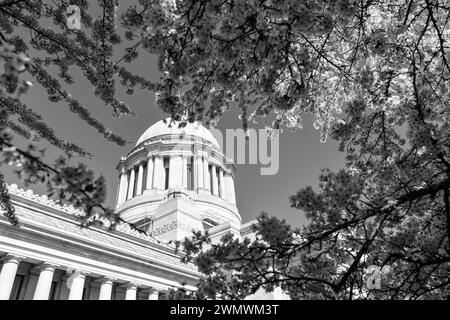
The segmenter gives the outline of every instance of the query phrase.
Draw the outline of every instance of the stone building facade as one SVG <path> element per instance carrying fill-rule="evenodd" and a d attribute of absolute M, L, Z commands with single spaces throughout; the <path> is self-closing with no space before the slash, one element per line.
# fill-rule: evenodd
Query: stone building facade
<path fill-rule="evenodd" d="M 163 299 L 170 288 L 184 288 L 194 291 L 196 281 L 200 275 L 194 265 L 180 263 L 180 253 L 175 253 L 173 241 L 182 240 L 194 230 L 208 231 L 214 242 L 226 233 L 232 233 L 237 237 L 242 237 L 250 233 L 249 223 L 243 225 L 236 204 L 234 181 L 235 168 L 223 154 L 217 141 L 211 133 L 200 124 L 189 124 L 182 129 L 175 123 L 160 121 L 146 130 L 130 153 L 120 159 L 117 169 L 119 174 L 115 213 L 125 221 L 111 231 L 106 224 L 96 224 L 83 228 L 79 227 L 82 212 L 71 207 L 61 206 L 45 196 L 37 195 L 30 190 L 23 190 L 14 185 L 9 185 L 9 192 L 21 223 L 20 227 L 11 226 L 4 217 L 0 214 L 0 299 L 73 300 L 108 300 Z"/>

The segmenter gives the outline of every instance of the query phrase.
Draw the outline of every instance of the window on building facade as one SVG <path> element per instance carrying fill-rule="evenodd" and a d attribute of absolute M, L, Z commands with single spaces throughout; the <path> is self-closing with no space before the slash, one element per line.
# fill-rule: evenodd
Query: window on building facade
<path fill-rule="evenodd" d="M 137 228 L 145 232 L 151 231 L 151 229 L 150 227 L 152 222 L 150 218 L 147 217 L 135 223 L 136 228 Z"/>
<path fill-rule="evenodd" d="M 209 218 L 204 218 L 202 221 L 203 227 L 205 231 L 213 227 L 218 225 L 218 223 Z"/>

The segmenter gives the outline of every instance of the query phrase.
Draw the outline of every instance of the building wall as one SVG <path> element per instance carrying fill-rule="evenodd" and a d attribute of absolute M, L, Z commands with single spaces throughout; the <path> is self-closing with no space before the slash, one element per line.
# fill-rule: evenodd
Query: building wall
<path fill-rule="evenodd" d="M 113 279 L 113 293 L 110 298 L 119 300 L 124 299 L 127 288 L 137 287 L 136 299 L 154 299 L 154 292 L 160 292 L 159 296 L 171 288 L 185 287 L 189 290 L 195 290 L 194 286 L 200 274 L 196 270 L 195 266 L 182 263 L 179 255 L 172 246 L 162 243 L 151 237 L 130 229 L 128 225 L 119 225 L 114 231 L 99 225 L 82 228 L 73 210 L 56 204 L 46 198 L 14 187 L 10 189 L 10 194 L 21 224 L 20 228 L 11 225 L 0 212 L 0 299 L 6 298 L 30 300 L 34 297 L 42 265 L 49 266 L 54 270 L 51 281 L 44 281 L 46 289 L 51 287 L 53 299 L 68 300 L 73 284 L 70 290 L 67 286 L 67 279 L 76 269 L 85 276 L 83 300 L 95 300 L 99 297 L 101 282 L 105 277 Z M 18 266 L 16 272 L 11 266 Z"/>

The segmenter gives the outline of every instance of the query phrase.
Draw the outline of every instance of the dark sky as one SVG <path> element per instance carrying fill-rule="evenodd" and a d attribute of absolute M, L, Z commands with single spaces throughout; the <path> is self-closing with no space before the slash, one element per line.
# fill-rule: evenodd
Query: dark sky
<path fill-rule="evenodd" d="M 136 89 L 133 95 L 126 95 L 122 88 L 118 87 L 118 95 L 136 114 L 135 118 L 124 117 L 117 119 L 111 118 L 112 110 L 93 95 L 93 88 L 82 76 L 78 68 L 72 68 L 75 82 L 72 86 L 62 85 L 76 98 L 115 133 L 119 134 L 130 142 L 127 146 L 121 147 L 104 139 L 93 129 L 71 112 L 65 103 L 53 103 L 47 100 L 46 92 L 36 83 L 27 95 L 23 97 L 23 101 L 36 112 L 42 114 L 47 123 L 54 129 L 57 135 L 77 143 L 96 156 L 92 159 L 73 159 L 74 163 L 83 161 L 98 174 L 102 174 L 106 177 L 108 192 L 107 204 L 114 207 L 118 178 L 118 173 L 115 168 L 121 156 L 130 151 L 141 134 L 150 126 L 166 116 L 155 106 L 153 93 Z M 238 165 L 235 182 L 237 205 L 244 222 L 254 218 L 262 211 L 284 219 L 296 226 L 305 223 L 304 215 L 299 211 L 289 207 L 288 197 L 302 187 L 309 185 L 316 186 L 321 168 L 328 167 L 336 169 L 344 166 L 343 153 L 338 152 L 336 142 L 331 140 L 323 144 L 320 140 L 320 132 L 312 127 L 311 117 L 306 117 L 304 121 L 304 128 L 295 132 L 285 129 L 280 135 L 280 166 L 278 174 L 270 176 L 260 176 L 260 165 Z M 139 59 L 130 67 L 131 71 L 154 80 L 159 78 L 155 57 L 142 51 Z M 218 129 L 233 128 L 241 128 L 241 122 L 238 118 L 238 108 L 233 108 L 219 122 Z M 47 148 L 46 160 L 51 161 L 60 153 L 48 144 L 42 143 L 41 146 Z M 6 172 L 7 182 L 22 185 L 10 171 L 14 168 L 3 166 L 1 171 Z M 43 193 L 43 187 L 31 186 L 35 191 Z M 15 141 L 23 145 L 24 140 L 17 138 Z M 52 74 L 56 75 L 57 71 L 53 70 Z"/>

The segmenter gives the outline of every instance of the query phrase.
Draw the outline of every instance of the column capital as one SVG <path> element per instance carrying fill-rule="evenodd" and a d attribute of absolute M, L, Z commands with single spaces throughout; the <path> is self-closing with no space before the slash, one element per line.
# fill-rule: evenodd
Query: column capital
<path fill-rule="evenodd" d="M 136 300 L 137 296 L 137 291 L 138 285 L 133 282 L 130 282 L 126 284 L 125 283 L 126 287 L 125 300 Z"/>
<path fill-rule="evenodd" d="M 148 292 L 148 300 L 159 300 L 159 293 L 161 291 L 155 288 L 151 287 Z"/>
<path fill-rule="evenodd" d="M 3 257 L 3 259 L 5 262 L 1 268 L 0 275 L 0 300 L 9 300 L 11 292 L 13 287 L 14 281 L 21 258 L 21 257 L 10 253 Z"/>
<path fill-rule="evenodd" d="M 84 288 L 86 276 L 88 273 L 84 271 L 78 270 L 77 270 L 68 277 L 67 281 L 67 285 L 70 290 L 68 300 L 82 300 L 83 292 L 83 288 Z"/>
<path fill-rule="evenodd" d="M 14 262 L 18 263 L 27 258 L 24 256 L 19 255 L 12 253 L 7 253 L 0 259 L 1 261 L 10 262 Z"/>
<path fill-rule="evenodd" d="M 140 285 L 134 282 L 128 282 L 123 284 L 126 289 L 134 289 L 132 288 L 137 289 L 139 286 Z"/>
<path fill-rule="evenodd" d="M 149 287 L 146 289 L 149 293 L 153 293 L 163 291 L 163 289 L 154 287 Z"/>
<path fill-rule="evenodd" d="M 51 269 L 55 270 L 56 268 L 60 267 L 60 265 L 53 263 L 44 261 L 34 266 L 37 270 L 42 270 Z"/>
<path fill-rule="evenodd" d="M 112 283 L 118 280 L 117 278 L 106 276 L 101 277 L 97 278 L 96 277 L 95 282 L 105 283 L 110 282 Z"/>
<path fill-rule="evenodd" d="M 70 269 L 66 271 L 66 275 L 69 277 L 75 274 L 78 276 L 85 277 L 90 274 L 90 272 L 82 270 L 82 269 Z"/>
<path fill-rule="evenodd" d="M 96 282 L 101 281 L 100 284 L 99 300 L 111 300 L 112 289 L 113 287 L 114 281 L 115 279 L 105 276 L 107 277 L 101 277 L 97 279 L 96 278 Z"/>

